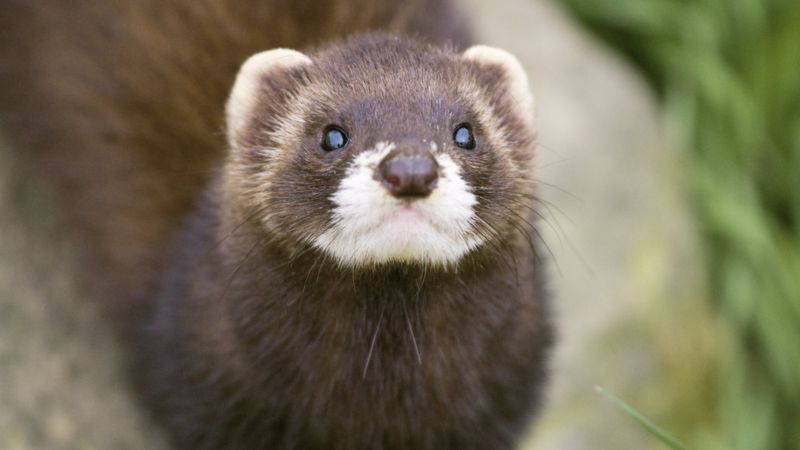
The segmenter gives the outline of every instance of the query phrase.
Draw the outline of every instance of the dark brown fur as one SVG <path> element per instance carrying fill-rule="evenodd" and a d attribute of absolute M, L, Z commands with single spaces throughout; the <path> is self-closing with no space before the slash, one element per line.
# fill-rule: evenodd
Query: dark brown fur
<path fill-rule="evenodd" d="M 152 293 L 153 283 L 164 270 L 164 251 L 206 181 L 224 157 L 224 105 L 239 66 L 249 55 L 272 47 L 307 48 L 334 38 L 372 30 L 419 34 L 435 42 L 467 39 L 460 22 L 445 1 L 301 0 L 169 0 L 115 1 L 97 0 L 0 0 L 0 115 L 18 145 L 33 156 L 62 199 L 64 212 L 84 238 L 90 267 L 102 268 L 106 274 L 90 281 L 104 295 L 114 297 L 113 311 L 126 318 Z"/>
<path fill-rule="evenodd" d="M 462 61 L 458 52 L 380 35 L 367 36 L 318 51 L 313 71 L 276 74 L 268 84 L 242 148 L 270 144 L 263 135 L 287 106 L 284 93 L 314 82 L 329 86 L 314 117 L 309 117 L 307 139 L 292 146 L 278 161 L 260 161 L 257 154 L 231 154 L 223 171 L 222 107 L 239 64 L 252 52 L 276 46 L 303 48 L 352 32 L 382 29 L 402 34 L 412 32 L 438 43 L 465 36 L 459 28 L 441 28 L 453 18 L 443 3 L 389 7 L 390 2 L 335 1 L 326 11 L 305 1 L 283 10 L 276 2 L 204 2 L 84 2 L 42 10 L 12 1 L 16 16 L 0 15 L 0 43 L 3 117 L 63 195 L 66 212 L 85 241 L 100 295 L 117 297 L 112 309 L 130 329 L 136 384 L 179 448 L 376 449 L 498 449 L 511 447 L 525 429 L 540 399 L 550 338 L 540 267 L 532 238 L 529 175 L 514 168 L 529 165 L 534 137 L 501 89 L 505 81 L 502 69 Z M 396 263 L 348 270 L 306 243 L 305 238 L 325 228 L 330 220 L 328 199 L 349 160 L 372 141 L 424 138 L 438 142 L 462 167 L 479 200 L 478 211 L 488 243 L 449 269 Z M 514 153 L 499 157 L 480 125 L 473 104 L 454 89 L 460 79 L 474 79 L 508 131 Z M 336 156 L 318 154 L 318 127 L 331 120 L 349 120 L 355 137 L 350 152 Z M 471 156 L 445 146 L 455 122 L 467 119 L 474 123 L 483 146 Z M 270 187 L 270 204 L 257 204 L 250 169 L 278 164 L 281 169 Z"/>

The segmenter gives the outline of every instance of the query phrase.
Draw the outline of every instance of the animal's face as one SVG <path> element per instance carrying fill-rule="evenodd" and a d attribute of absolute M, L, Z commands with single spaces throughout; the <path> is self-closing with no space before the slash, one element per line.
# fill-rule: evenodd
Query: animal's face
<path fill-rule="evenodd" d="M 534 133 L 532 103 L 524 74 L 515 59 L 503 51 L 476 46 L 460 54 L 382 36 L 353 41 L 309 57 L 290 50 L 275 50 L 256 55 L 243 66 L 228 105 L 229 140 L 232 148 L 228 176 L 246 204 L 253 208 L 271 234 L 284 238 L 288 243 L 307 242 L 347 266 L 372 265 L 393 262 L 450 265 L 472 251 L 493 243 L 518 227 L 529 194 Z"/>

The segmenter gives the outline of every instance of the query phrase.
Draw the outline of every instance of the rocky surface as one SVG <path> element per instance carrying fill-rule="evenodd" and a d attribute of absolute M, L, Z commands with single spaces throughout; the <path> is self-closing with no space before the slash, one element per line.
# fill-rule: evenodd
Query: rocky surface
<path fill-rule="evenodd" d="M 74 275 L 76 264 L 73 245 L 60 229 L 53 215 L 54 206 L 37 181 L 30 178 L 22 161 L 0 140 L 0 448 L 10 450 L 77 449 L 157 449 L 159 440 L 153 429 L 142 417 L 125 386 L 117 347 L 103 318 L 91 302 L 83 295 Z"/>
<path fill-rule="evenodd" d="M 596 44 L 553 4 L 544 0 L 467 1 L 481 42 L 506 48 L 519 56 L 528 70 L 537 100 L 541 137 L 539 172 L 543 236 L 553 253 L 553 287 L 560 338 L 553 362 L 552 390 L 549 405 L 523 449 L 557 449 L 646 448 L 654 442 L 593 391 L 598 383 L 618 393 L 644 399 L 642 405 L 664 410 L 665 402 L 647 401 L 649 393 L 666 388 L 671 370 L 669 355 L 663 356 L 664 341 L 675 352 L 698 343 L 676 338 L 670 324 L 685 322 L 651 319 L 655 315 L 693 312 L 685 306 L 694 289 L 689 233 L 677 196 L 674 157 L 662 142 L 656 103 L 640 78 L 614 54 Z M 72 275 L 75 261 L 70 245 L 49 212 L 54 209 L 36 181 L 25 176 L 25 166 L 6 145 L 0 144 L 0 397 L 0 449 L 158 449 L 161 441 L 126 390 L 118 352 L 101 315 L 82 294 Z"/>

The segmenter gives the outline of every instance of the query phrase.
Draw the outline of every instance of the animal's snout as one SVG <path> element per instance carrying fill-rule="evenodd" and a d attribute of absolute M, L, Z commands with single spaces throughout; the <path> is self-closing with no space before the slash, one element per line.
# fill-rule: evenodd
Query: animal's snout
<path fill-rule="evenodd" d="M 386 189 L 395 197 L 409 199 L 426 197 L 435 189 L 438 179 L 438 164 L 429 150 L 403 149 L 391 151 L 379 164 L 376 175 Z"/>

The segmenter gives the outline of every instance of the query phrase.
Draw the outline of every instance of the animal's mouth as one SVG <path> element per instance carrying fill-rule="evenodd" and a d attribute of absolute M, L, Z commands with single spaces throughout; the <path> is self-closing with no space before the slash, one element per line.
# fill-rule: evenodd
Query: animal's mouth
<path fill-rule="evenodd" d="M 422 211 L 412 204 L 404 204 L 394 208 L 383 217 L 381 221 L 381 225 L 400 230 L 405 230 L 409 232 L 426 229 L 427 230 L 436 229 L 433 222 L 426 213 Z M 402 236 L 397 237 L 402 239 Z"/>
<path fill-rule="evenodd" d="M 391 213 L 389 215 L 389 220 L 404 222 L 418 222 L 423 221 L 428 222 L 427 216 L 420 211 L 416 208 L 411 205 L 404 205 L 397 208 Z"/>

